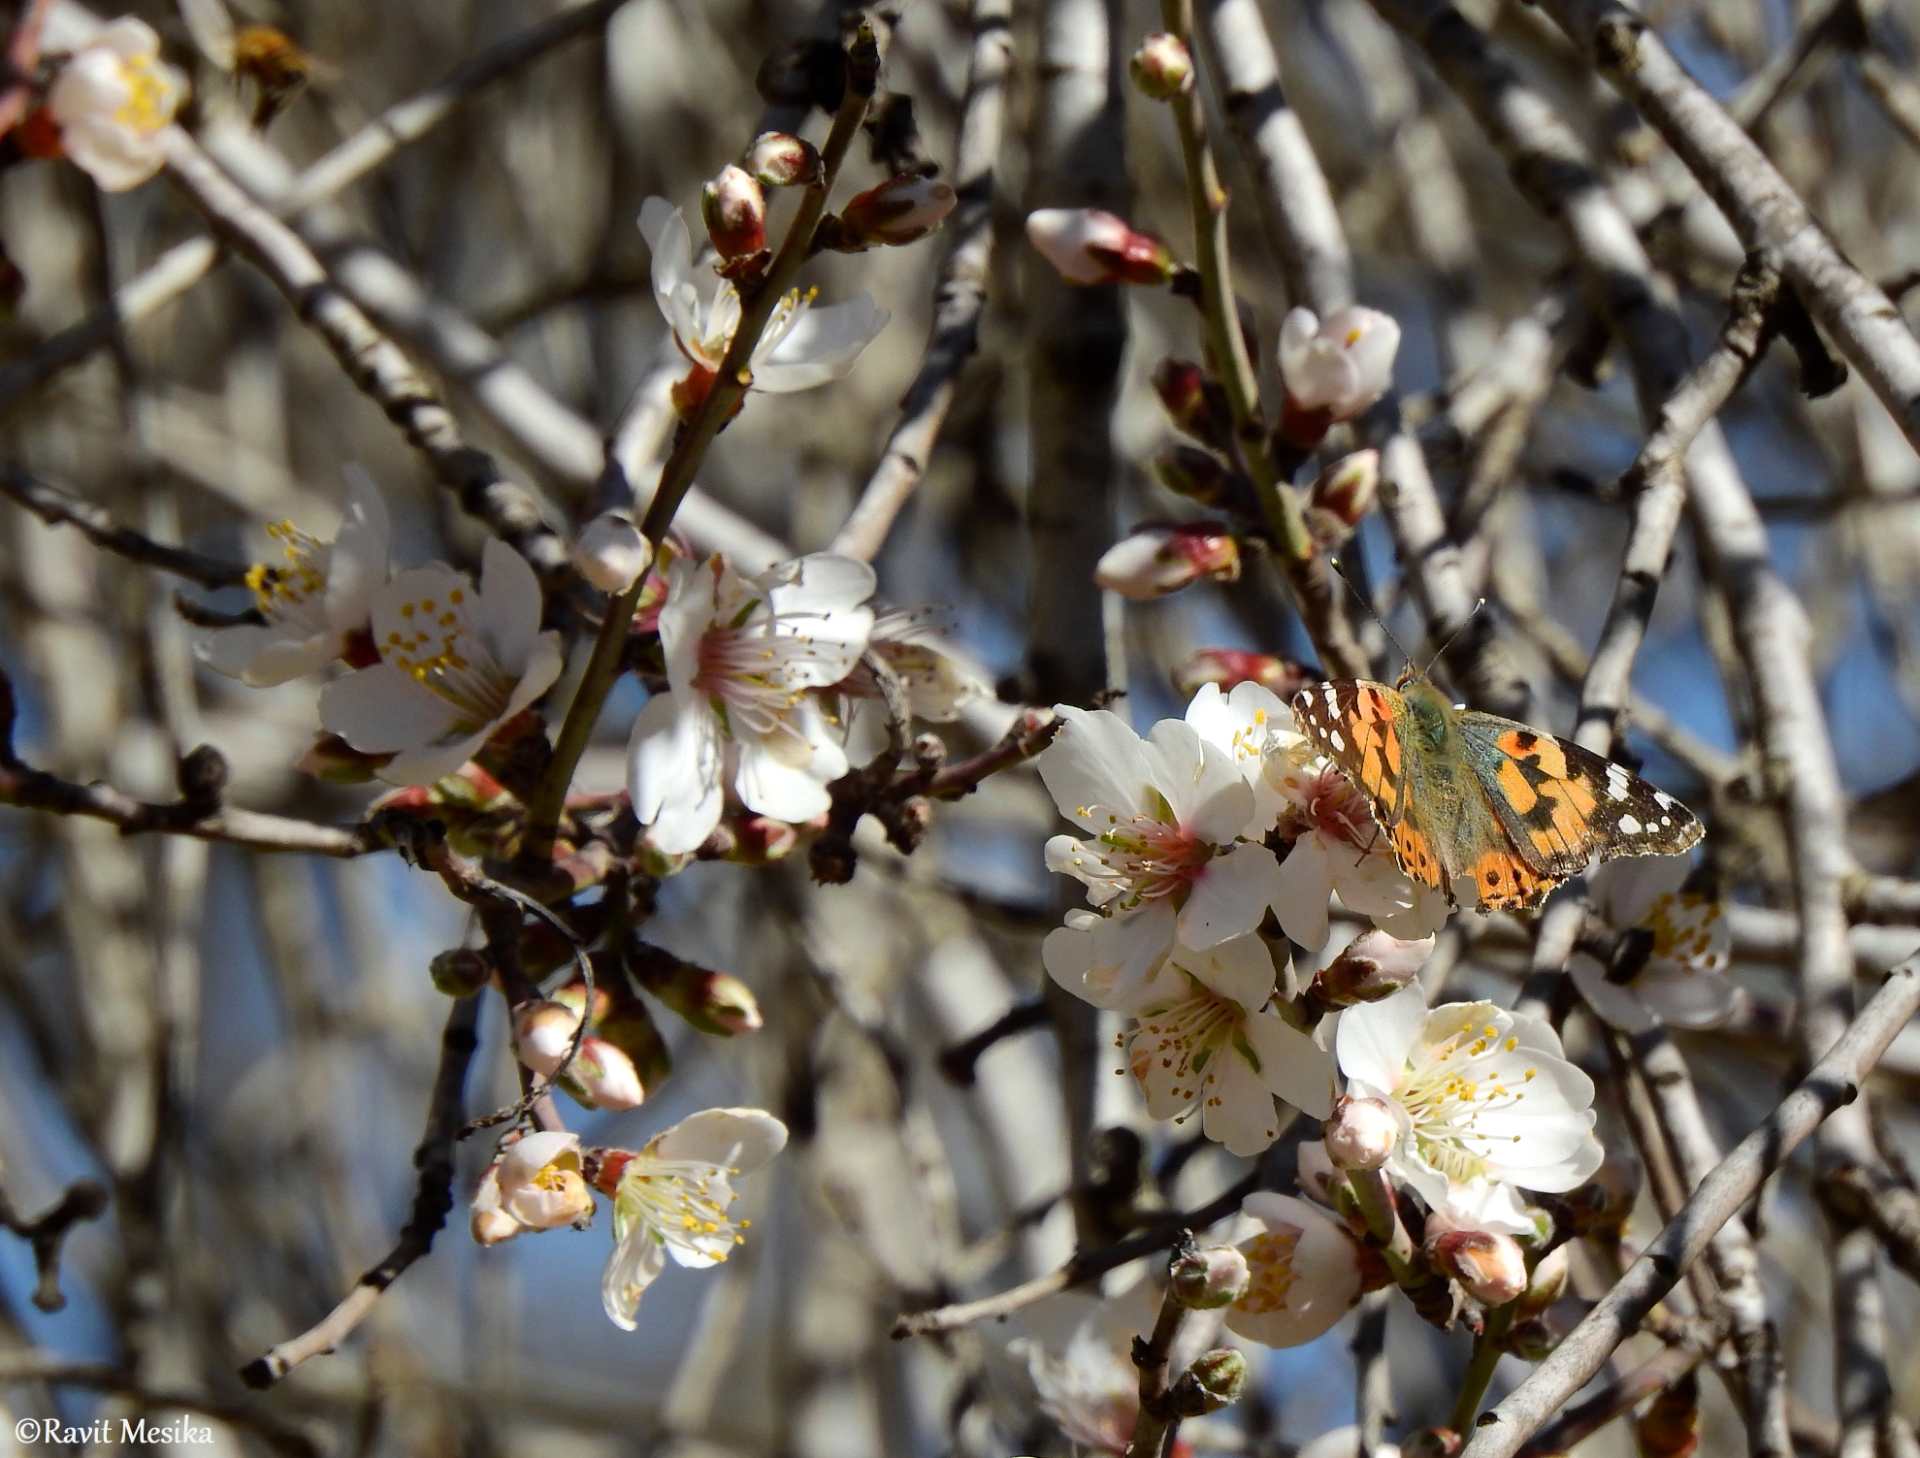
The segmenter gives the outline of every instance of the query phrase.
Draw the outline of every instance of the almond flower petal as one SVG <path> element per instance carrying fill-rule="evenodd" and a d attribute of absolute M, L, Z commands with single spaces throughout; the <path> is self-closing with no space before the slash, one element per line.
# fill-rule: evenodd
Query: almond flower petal
<path fill-rule="evenodd" d="M 1261 1232 L 1238 1246 L 1250 1264 L 1249 1290 L 1227 1310 L 1227 1328 L 1245 1338 L 1273 1347 L 1299 1346 L 1325 1333 L 1358 1301 L 1363 1283 L 1360 1248 L 1348 1231 L 1326 1212 L 1293 1197 L 1262 1192 L 1247 1197 L 1241 1211 L 1261 1223 Z"/>
<path fill-rule="evenodd" d="M 123 17 L 101 28 L 93 41 L 75 53 L 55 78 L 48 92 L 47 111 L 60 130 L 61 150 L 104 191 L 123 191 L 142 184 L 159 170 L 165 161 L 161 137 L 189 92 L 185 76 L 159 59 L 159 37 L 151 27 L 137 18 Z"/>

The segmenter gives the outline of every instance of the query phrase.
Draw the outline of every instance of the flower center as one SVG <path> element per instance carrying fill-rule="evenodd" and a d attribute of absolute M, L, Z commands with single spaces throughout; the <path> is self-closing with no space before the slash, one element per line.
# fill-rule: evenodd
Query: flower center
<path fill-rule="evenodd" d="M 1265 1314 L 1284 1309 L 1294 1280 L 1293 1257 L 1301 1235 L 1300 1229 L 1291 1226 L 1266 1232 L 1242 1244 L 1240 1248 L 1247 1259 L 1249 1268 L 1249 1283 L 1246 1291 L 1234 1305 L 1252 1314 Z"/>
<path fill-rule="evenodd" d="M 517 680 L 500 665 L 472 623 L 465 590 L 456 586 L 445 599 L 423 598 L 406 601 L 398 609 L 405 629 L 390 631 L 380 648 L 383 659 L 411 675 L 415 681 L 458 710 L 462 726 L 477 727 L 503 716 Z"/>
<path fill-rule="evenodd" d="M 1164 1007 L 1144 1009 L 1139 1022 L 1127 1035 L 1130 1071 L 1138 1083 L 1171 1082 L 1170 1092 L 1183 1103 L 1193 1104 L 1216 1082 L 1216 1057 L 1237 1037 L 1245 1014 L 1238 1004 L 1214 994 L 1189 977 L 1189 997 Z M 1218 1095 L 1207 1094 L 1208 1104 L 1218 1105 Z"/>
<path fill-rule="evenodd" d="M 155 133 L 167 125 L 173 113 L 173 85 L 164 74 L 155 70 L 152 57 L 139 56 L 121 61 L 121 77 L 127 88 L 127 98 L 115 113 L 115 123 L 143 133 Z"/>
<path fill-rule="evenodd" d="M 1655 960 L 1676 964 L 1688 972 L 1718 970 L 1719 957 L 1713 951 L 1712 930 L 1722 913 L 1721 904 L 1696 895 L 1670 892 L 1660 895 L 1640 922 L 1653 934 L 1653 948 L 1648 959 L 1649 966 Z"/>
<path fill-rule="evenodd" d="M 1074 870 L 1091 884 L 1099 881 L 1114 889 L 1108 903 L 1116 910 L 1129 911 L 1146 902 L 1186 891 L 1212 858 L 1216 847 L 1173 820 L 1171 810 L 1162 799 L 1160 815 L 1122 815 L 1103 806 L 1080 806 L 1075 814 L 1083 820 L 1106 821 L 1106 828 L 1074 850 Z"/>
<path fill-rule="evenodd" d="M 1312 828 L 1327 836 L 1341 840 L 1360 849 L 1370 849 L 1379 838 L 1378 828 L 1364 799 L 1340 770 L 1328 762 L 1305 787 L 1305 810 Z"/>
<path fill-rule="evenodd" d="M 331 547 L 294 526 L 292 522 L 285 520 L 268 525 L 268 536 L 281 543 L 285 566 L 258 563 L 250 567 L 244 580 L 254 597 L 257 609 L 271 622 L 291 620 L 318 626 L 318 605 L 324 592 Z"/>
<path fill-rule="evenodd" d="M 1417 1055 L 1418 1068 L 1410 1058 L 1410 1075 L 1397 1097 L 1412 1123 L 1414 1139 L 1423 1158 L 1451 1181 L 1467 1182 L 1487 1174 L 1486 1145 L 1490 1136 L 1476 1130 L 1482 1118 L 1493 1112 L 1509 1110 L 1526 1097 L 1524 1088 L 1510 1088 L 1495 1061 L 1517 1050 L 1518 1039 L 1510 1035 L 1502 1039 L 1499 1028 L 1489 1022 L 1477 1030 L 1465 1028 Z M 1523 1071 L 1522 1083 L 1531 1083 L 1538 1073 L 1530 1066 Z"/>
<path fill-rule="evenodd" d="M 733 735 L 745 731 L 763 737 L 783 732 L 799 739 L 805 737 L 789 722 L 788 713 L 802 701 L 812 678 L 798 671 L 815 660 L 813 638 L 799 634 L 777 634 L 758 600 L 736 615 L 733 625 L 712 627 L 702 634 L 693 686 L 707 695 Z"/>
<path fill-rule="evenodd" d="M 644 1226 L 662 1243 L 690 1248 L 715 1261 L 724 1261 L 734 1247 L 744 1243 L 748 1220 L 734 1221 L 727 1212 L 738 1195 L 729 1186 L 729 1176 L 740 1171 L 703 1161 L 666 1159 L 643 1153 L 634 1157 L 621 1177 L 617 1198 L 621 1212 Z"/>

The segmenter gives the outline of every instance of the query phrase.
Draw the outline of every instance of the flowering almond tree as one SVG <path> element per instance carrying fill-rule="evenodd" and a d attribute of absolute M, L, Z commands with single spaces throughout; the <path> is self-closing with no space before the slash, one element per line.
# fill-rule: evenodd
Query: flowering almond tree
<path fill-rule="evenodd" d="M 772 1458 L 1717 1456 L 1911 1458 L 1920 1398 L 1902 1354 L 1920 1272 L 1911 1019 L 1920 1006 L 1919 342 L 1911 326 L 1915 15 L 1895 5 L 1450 6 L 1425 0 L 843 4 L 270 5 L 184 0 L 119 17 L 77 0 L 22 0 L 0 11 L 0 419 L 0 1395 L 20 1450 L 624 1452 Z"/>

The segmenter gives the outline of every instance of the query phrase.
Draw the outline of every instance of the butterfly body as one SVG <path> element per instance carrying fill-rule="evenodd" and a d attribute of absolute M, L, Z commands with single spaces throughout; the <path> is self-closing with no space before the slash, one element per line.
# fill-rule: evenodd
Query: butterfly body
<path fill-rule="evenodd" d="M 1594 857 L 1684 853 L 1704 834 L 1699 821 L 1681 803 L 1617 763 L 1519 722 L 1453 706 L 1425 675 L 1409 674 L 1393 687 L 1369 681 L 1337 680 L 1301 690 L 1291 700 L 1298 725 L 1364 794 L 1403 871 L 1412 879 L 1480 910 L 1532 908 L 1558 883 L 1584 869 Z"/>

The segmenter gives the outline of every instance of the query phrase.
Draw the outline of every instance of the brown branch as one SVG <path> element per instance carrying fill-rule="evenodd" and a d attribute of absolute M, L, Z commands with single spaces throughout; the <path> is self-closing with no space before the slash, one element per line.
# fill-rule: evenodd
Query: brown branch
<path fill-rule="evenodd" d="M 144 565 L 156 567 L 211 589 L 244 586 L 249 569 L 182 548 L 167 546 L 116 522 L 105 509 L 47 485 L 16 464 L 0 466 L 0 494 L 14 500 L 47 524 L 72 526 L 100 548 Z"/>
<path fill-rule="evenodd" d="M 61 1251 L 66 1238 L 78 1224 L 98 1218 L 107 1210 L 108 1194 L 104 1187 L 92 1180 L 81 1180 L 68 1187 L 52 1208 L 30 1221 L 18 1215 L 4 1189 L 0 1189 L 0 1227 L 28 1241 L 34 1260 L 38 1280 L 31 1300 L 40 1311 L 52 1313 L 64 1309 L 67 1301 L 59 1285 Z"/>
<path fill-rule="evenodd" d="M 481 998 L 455 999 L 442 1035 L 440 1060 L 429 1105 L 425 1131 L 413 1157 L 419 1176 L 412 1212 L 393 1250 L 360 1278 L 350 1293 L 324 1318 L 310 1329 L 268 1350 L 241 1369 L 240 1376 L 249 1387 L 262 1389 L 273 1385 L 304 1362 L 335 1350 L 368 1316 L 385 1290 L 427 1253 L 453 1206 L 454 1157 L 462 1122 L 467 1071 L 477 1046 L 476 1030 Z"/>

